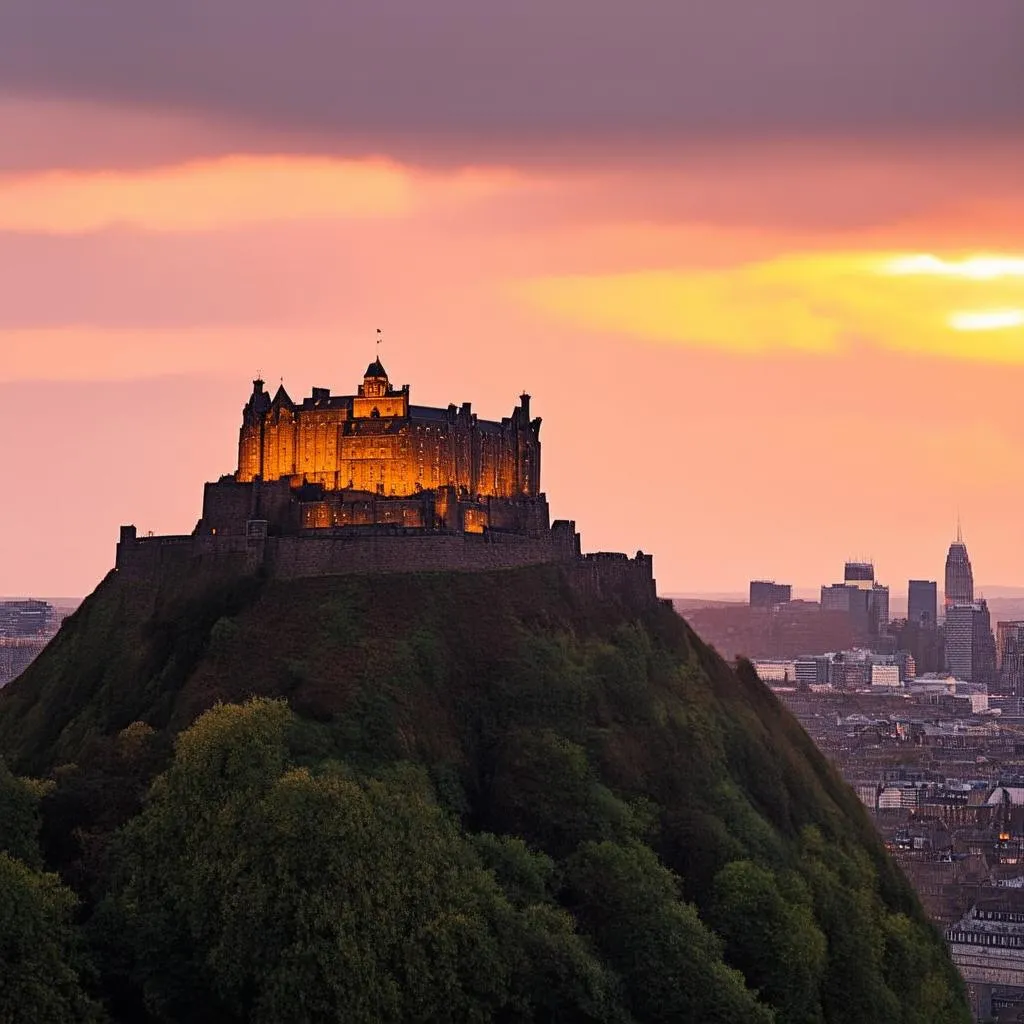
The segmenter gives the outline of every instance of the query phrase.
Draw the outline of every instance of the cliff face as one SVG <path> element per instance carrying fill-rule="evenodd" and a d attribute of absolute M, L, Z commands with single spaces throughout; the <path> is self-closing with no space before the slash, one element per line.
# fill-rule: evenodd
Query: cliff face
<path fill-rule="evenodd" d="M 0 695 L 0 753 L 22 773 L 58 772 L 43 839 L 65 873 L 104 891 L 101 849 L 110 831 L 139 812 L 139 796 L 156 771 L 169 771 L 142 813 L 153 816 L 170 799 L 186 748 L 179 744 L 175 761 L 161 738 L 184 730 L 217 702 L 284 697 L 292 709 L 277 762 L 314 773 L 340 764 L 372 800 L 404 770 L 418 771 L 434 805 L 509 900 L 558 911 L 603 973 L 608 986 L 557 1019 L 849 1021 L 966 1021 L 961 984 L 907 884 L 885 853 L 862 807 L 791 717 L 747 668 L 735 673 L 668 608 L 590 598 L 569 584 L 556 565 L 505 572 L 341 577 L 294 580 L 212 577 L 143 584 L 109 576 L 25 675 Z M 551 868 L 533 896 L 523 897 L 526 851 L 513 871 L 506 841 L 491 837 L 518 837 Z M 157 730 L 145 756 L 125 768 L 125 736 L 137 747 L 138 720 Z M 509 1019 L 545 1019 L 524 995 L 516 1015 L 493 993 L 489 1013 Z M 221 999 L 215 981 L 204 975 L 205 999 Z"/>

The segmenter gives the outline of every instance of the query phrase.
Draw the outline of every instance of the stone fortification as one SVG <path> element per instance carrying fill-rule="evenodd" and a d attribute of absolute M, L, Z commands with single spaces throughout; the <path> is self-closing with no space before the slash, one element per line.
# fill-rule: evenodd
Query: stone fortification
<path fill-rule="evenodd" d="M 115 568 L 128 579 L 153 580 L 172 572 L 263 573 L 281 578 L 344 574 L 443 571 L 478 572 L 557 563 L 573 586 L 588 593 L 656 599 L 651 556 L 602 553 L 583 555 L 573 521 L 550 522 L 547 499 L 540 489 L 540 419 L 530 419 L 529 395 L 502 421 L 479 420 L 468 403 L 444 409 L 409 405 L 409 386 L 394 390 L 378 359 L 368 369 L 356 396 L 335 396 L 322 387 L 301 403 L 294 403 L 282 387 L 272 400 L 258 379 L 242 414 L 237 471 L 205 486 L 202 516 L 191 536 L 139 537 L 134 526 L 122 527 Z"/>
<path fill-rule="evenodd" d="M 133 526 L 122 527 L 115 569 L 127 579 L 153 583 L 171 575 L 240 574 L 264 573 L 281 579 L 357 573 L 386 574 L 435 571 L 482 572 L 549 564 L 559 565 L 574 588 L 593 595 L 654 602 L 656 595 L 652 556 L 638 552 L 633 558 L 617 553 L 580 553 L 580 540 L 572 521 L 556 521 L 546 536 L 534 537 L 496 533 L 429 533 L 397 527 L 352 528 L 281 536 L 268 535 L 263 522 L 252 522 L 249 535 L 192 535 L 139 537 Z"/>

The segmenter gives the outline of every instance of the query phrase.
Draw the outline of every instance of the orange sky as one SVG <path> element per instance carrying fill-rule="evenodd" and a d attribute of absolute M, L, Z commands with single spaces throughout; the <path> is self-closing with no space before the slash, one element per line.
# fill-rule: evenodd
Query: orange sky
<path fill-rule="evenodd" d="M 0 594 L 84 595 L 110 566 L 119 523 L 159 532 L 189 532 L 199 515 L 203 481 L 234 469 L 239 412 L 257 372 L 301 397 L 315 384 L 350 393 L 384 329 L 383 363 L 425 405 L 471 400 L 482 417 L 506 416 L 525 387 L 543 421 L 544 483 L 555 516 L 576 518 L 586 549 L 651 550 L 663 592 L 742 590 L 750 577 L 767 576 L 805 586 L 837 579 L 847 556 L 873 557 L 880 578 L 901 591 L 908 576 L 938 578 L 958 509 L 979 582 L 1024 585 L 1024 193 L 1018 180 L 1024 149 L 997 140 L 934 137 L 917 140 L 707 142 L 698 146 L 430 165 L 406 163 L 385 153 L 366 158 L 245 151 L 130 166 L 71 167 L 58 163 L 0 174 L 0 422 L 6 450 L 7 499 L 0 506 Z M 10 101 L 0 111 L 28 132 L 91 117 L 108 127 L 119 123 L 117 108 L 48 105 L 38 120 Z M 210 131 L 176 115 L 175 132 Z M 126 131 L 139 115 L 124 111 Z"/>

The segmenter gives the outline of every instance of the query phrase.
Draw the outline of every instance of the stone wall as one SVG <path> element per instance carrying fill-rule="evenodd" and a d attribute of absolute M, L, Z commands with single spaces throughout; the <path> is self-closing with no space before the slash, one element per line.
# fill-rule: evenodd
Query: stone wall
<path fill-rule="evenodd" d="M 432 530 L 442 524 L 451 531 L 484 532 L 487 528 L 504 532 L 516 532 L 537 538 L 549 533 L 549 510 L 544 494 L 514 498 L 462 498 L 449 486 L 403 498 L 349 490 L 325 490 L 322 486 L 306 484 L 296 487 L 291 480 L 240 482 L 229 476 L 218 481 L 205 484 L 202 517 L 197 528 L 198 534 L 245 535 L 247 522 L 254 519 L 266 520 L 271 534 L 296 533 L 301 529 L 372 525 L 414 527 Z"/>
<path fill-rule="evenodd" d="M 559 564 L 565 568 L 570 582 L 582 592 L 601 597 L 622 597 L 647 603 L 656 600 L 651 557 L 640 553 L 632 559 L 623 554 L 579 555 L 579 536 L 572 521 L 559 521 L 541 538 L 501 532 L 424 534 L 421 530 L 384 527 L 346 527 L 335 530 L 318 529 L 291 536 L 206 535 L 138 537 L 134 527 L 122 527 L 115 568 L 129 579 L 152 581 L 181 573 L 252 573 L 262 570 L 281 579 L 357 573 L 391 573 L 437 571 L 475 572 L 514 569 L 532 565 Z"/>
<path fill-rule="evenodd" d="M 351 527 L 336 531 L 317 530 L 306 535 L 267 538 L 266 564 L 271 574 L 284 578 L 366 572 L 380 573 L 434 571 L 482 571 L 513 568 L 561 561 L 562 555 L 549 540 L 533 539 L 511 534 L 423 534 L 419 531 L 387 533 L 378 529 L 357 537 Z"/>

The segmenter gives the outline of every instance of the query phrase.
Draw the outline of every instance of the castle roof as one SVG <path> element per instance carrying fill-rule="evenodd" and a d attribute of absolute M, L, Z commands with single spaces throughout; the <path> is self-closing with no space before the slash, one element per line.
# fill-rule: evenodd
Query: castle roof
<path fill-rule="evenodd" d="M 291 408 L 294 408 L 294 404 L 284 387 L 281 383 L 274 397 L 272 405 L 275 406 L 285 405 Z"/>
<path fill-rule="evenodd" d="M 378 357 L 368 367 L 363 378 L 376 378 L 387 379 L 387 374 Z"/>

